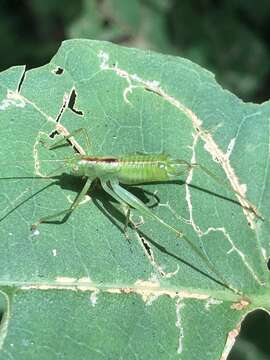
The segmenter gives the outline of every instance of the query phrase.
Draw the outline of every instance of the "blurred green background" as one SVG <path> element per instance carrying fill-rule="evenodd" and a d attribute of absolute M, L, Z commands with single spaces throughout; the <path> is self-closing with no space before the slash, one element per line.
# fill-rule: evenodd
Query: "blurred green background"
<path fill-rule="evenodd" d="M 0 18 L 1 58 L 0 71 L 14 64 L 27 64 L 28 68 L 39 66 L 49 61 L 64 38 L 87 38 L 107 40 L 123 45 L 155 50 L 161 52 L 186 57 L 215 73 L 218 81 L 226 88 L 230 90 L 246 101 L 261 102 L 270 98 L 270 62 L 270 0 L 250 0 L 89 0 L 46 0 L 0 0 L 1 7 Z"/>
<path fill-rule="evenodd" d="M 46 64 L 55 53 L 63 40 L 70 38 L 87 38 L 111 41 L 122 45 L 154 50 L 164 53 L 186 57 L 215 73 L 218 82 L 241 98 L 246 101 L 260 102 L 270 99 L 270 0 L 250 0 L 88 0 L 46 0 L 0 0 L 0 34 L 1 52 L 0 71 L 13 65 L 26 64 L 28 69 Z M 241 331 L 241 335 L 228 359 L 241 360 L 261 360 L 270 358 L 270 344 L 269 340 L 270 328 L 269 316 L 264 311 L 258 311 L 257 314 L 250 314 L 245 321 Z"/>

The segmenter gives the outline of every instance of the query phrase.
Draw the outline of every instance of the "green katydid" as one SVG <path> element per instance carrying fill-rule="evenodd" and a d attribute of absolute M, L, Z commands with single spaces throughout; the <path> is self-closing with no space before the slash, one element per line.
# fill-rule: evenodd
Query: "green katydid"
<path fill-rule="evenodd" d="M 210 270 L 220 277 L 225 285 L 229 287 L 205 254 L 180 230 L 172 226 L 158 216 L 138 198 L 126 189 L 121 186 L 121 184 L 132 185 L 155 182 L 165 182 L 179 180 L 180 176 L 189 172 L 193 167 L 198 167 L 208 175 L 212 177 L 215 181 L 220 181 L 207 169 L 199 164 L 191 164 L 184 160 L 180 159 L 173 159 L 169 155 L 161 154 L 146 154 L 136 153 L 132 155 L 114 156 L 97 156 L 89 155 L 87 149 L 86 154 L 76 153 L 71 157 L 61 160 L 54 160 L 64 163 L 61 167 L 57 169 L 57 173 L 62 172 L 75 176 L 84 177 L 87 179 L 81 191 L 69 208 L 53 214 L 40 218 L 36 223 L 31 226 L 33 231 L 42 223 L 51 222 L 62 216 L 63 218 L 58 223 L 64 222 L 71 213 L 78 207 L 89 190 L 92 182 L 98 178 L 102 187 L 108 194 L 124 207 L 136 209 L 140 214 L 151 218 L 168 229 L 178 237 L 185 240 L 197 255 L 206 262 Z M 85 129 L 81 128 L 72 133 L 66 133 L 62 139 L 57 141 L 51 145 L 43 144 L 50 150 L 51 150 L 73 141 L 75 134 L 83 133 L 86 139 L 87 147 L 89 148 L 90 143 L 88 135 Z M 250 202 L 250 210 L 258 216 L 256 210 Z M 130 218 L 127 218 L 127 225 Z"/>
<path fill-rule="evenodd" d="M 82 132 L 86 139 L 87 149 L 86 154 L 76 153 L 73 156 L 63 160 L 51 160 L 65 163 L 55 172 L 64 172 L 73 176 L 86 177 L 87 180 L 79 195 L 69 208 L 48 216 L 42 218 L 32 225 L 32 229 L 37 228 L 39 224 L 50 221 L 60 216 L 64 219 L 77 208 L 89 190 L 92 182 L 99 178 L 102 188 L 118 202 L 123 205 L 136 209 L 143 215 L 149 216 L 179 236 L 183 236 L 182 232 L 174 228 L 157 216 L 141 201 L 127 190 L 119 184 L 132 185 L 147 183 L 175 181 L 179 180 L 180 176 L 188 172 L 193 168 L 198 167 L 205 173 L 217 182 L 221 182 L 226 187 L 230 187 L 219 179 L 206 168 L 198 163 L 191 164 L 184 160 L 180 159 L 173 159 L 169 155 L 161 154 L 152 154 L 136 153 L 132 155 L 112 156 L 99 156 L 87 155 L 90 145 L 90 141 L 86 129 L 80 128 L 67 135 L 62 139 L 49 146 L 45 142 L 45 146 L 50 150 L 54 149 L 66 143 L 76 135 Z M 249 210 L 254 213 L 257 217 L 261 217 L 254 206 L 245 199 L 249 206 Z M 236 192 L 237 195 L 242 195 Z"/>

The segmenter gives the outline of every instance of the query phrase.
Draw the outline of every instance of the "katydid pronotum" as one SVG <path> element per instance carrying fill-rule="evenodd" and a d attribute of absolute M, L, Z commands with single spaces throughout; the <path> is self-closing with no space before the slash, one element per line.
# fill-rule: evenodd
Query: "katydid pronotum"
<path fill-rule="evenodd" d="M 192 249 L 200 258 L 204 260 L 210 270 L 214 272 L 223 281 L 224 285 L 231 288 L 224 280 L 205 254 L 179 229 L 177 229 L 159 217 L 139 199 L 129 191 L 120 185 L 133 185 L 146 183 L 175 181 L 179 179 L 181 175 L 186 174 L 193 168 L 197 167 L 215 180 L 219 182 L 219 179 L 206 168 L 198 163 L 190 163 L 181 159 L 173 159 L 169 155 L 161 154 L 148 154 L 136 153 L 132 155 L 114 156 L 97 156 L 89 155 L 90 140 L 86 131 L 83 127 L 71 133 L 66 133 L 63 138 L 50 145 L 43 143 L 50 151 L 69 142 L 75 147 L 73 141 L 74 137 L 80 133 L 84 135 L 86 139 L 87 149 L 85 154 L 76 153 L 71 157 L 61 160 L 54 160 L 63 163 L 56 171 L 58 173 L 66 173 L 75 176 L 87 178 L 81 191 L 69 208 L 41 218 L 30 227 L 34 230 L 42 223 L 51 222 L 62 216 L 62 220 L 57 223 L 63 223 L 68 217 L 80 204 L 88 192 L 93 181 L 99 179 L 101 185 L 105 192 L 107 193 L 125 208 L 129 208 L 125 229 L 129 223 L 130 208 L 136 209 L 140 214 L 153 219 L 158 223 L 162 225 L 179 237 L 187 242 Z M 250 206 L 248 210 L 252 212 L 259 217 L 256 208 L 250 203 L 246 201 Z M 51 173 L 48 177 L 52 177 Z"/>

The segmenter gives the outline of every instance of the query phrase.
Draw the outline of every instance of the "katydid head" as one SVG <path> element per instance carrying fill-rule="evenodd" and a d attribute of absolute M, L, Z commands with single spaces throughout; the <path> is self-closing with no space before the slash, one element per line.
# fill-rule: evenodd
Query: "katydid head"
<path fill-rule="evenodd" d="M 73 156 L 64 160 L 63 171 L 70 175 L 80 176 L 79 171 L 80 169 L 79 162 L 81 159 L 81 155 L 77 153 Z"/>

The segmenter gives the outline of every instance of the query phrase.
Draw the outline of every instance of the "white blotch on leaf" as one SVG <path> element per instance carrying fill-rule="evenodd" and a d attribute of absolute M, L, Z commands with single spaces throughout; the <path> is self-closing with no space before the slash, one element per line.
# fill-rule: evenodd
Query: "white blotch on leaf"
<path fill-rule="evenodd" d="M 0 104 L 0 112 L 1 110 L 3 111 L 7 109 L 9 107 L 18 107 L 22 108 L 25 107 L 26 103 L 25 102 L 18 92 L 14 92 L 8 89 L 6 98 L 1 101 Z"/>
<path fill-rule="evenodd" d="M 93 307 L 97 304 L 97 298 L 98 300 L 97 296 L 99 292 L 99 290 L 95 291 L 90 295 L 90 300 Z"/>

